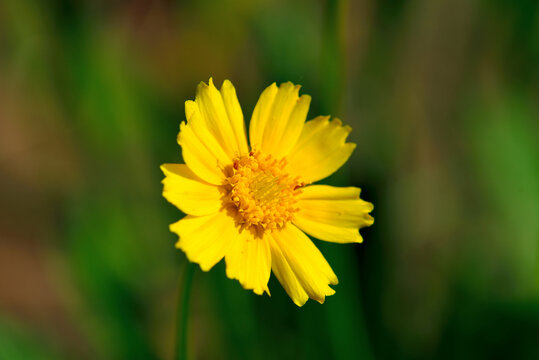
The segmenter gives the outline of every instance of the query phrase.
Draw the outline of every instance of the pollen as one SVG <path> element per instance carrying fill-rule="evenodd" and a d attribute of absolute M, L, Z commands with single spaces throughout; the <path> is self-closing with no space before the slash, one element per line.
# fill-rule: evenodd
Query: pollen
<path fill-rule="evenodd" d="M 227 200 L 236 208 L 238 216 L 238 222 L 243 226 L 269 232 L 283 227 L 294 218 L 294 213 L 300 210 L 296 206 L 297 196 L 301 191 L 301 187 L 305 185 L 297 178 L 291 178 L 284 170 L 286 163 L 285 159 L 278 160 L 269 155 L 264 155 L 258 151 L 252 151 L 248 154 L 237 158 L 233 161 L 232 175 L 227 180 L 229 190 Z"/>

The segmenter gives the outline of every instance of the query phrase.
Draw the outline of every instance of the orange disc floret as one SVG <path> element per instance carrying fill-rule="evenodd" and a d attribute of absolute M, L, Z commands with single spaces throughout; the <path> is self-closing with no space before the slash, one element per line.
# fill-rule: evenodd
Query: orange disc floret
<path fill-rule="evenodd" d="M 286 159 L 277 160 L 270 155 L 264 155 L 259 151 L 252 151 L 248 154 L 234 159 L 232 171 L 232 175 L 226 179 L 229 186 L 228 201 L 232 203 L 237 209 L 239 223 L 247 227 L 257 227 L 261 230 L 270 231 L 284 227 L 286 223 L 292 221 L 295 212 L 300 210 L 294 205 L 297 201 L 296 197 L 301 191 L 301 187 L 305 185 L 297 178 L 292 178 L 282 170 L 286 167 Z"/>

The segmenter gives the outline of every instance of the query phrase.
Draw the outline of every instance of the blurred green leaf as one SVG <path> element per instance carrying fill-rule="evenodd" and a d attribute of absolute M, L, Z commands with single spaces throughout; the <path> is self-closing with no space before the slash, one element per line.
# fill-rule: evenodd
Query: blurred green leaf
<path fill-rule="evenodd" d="M 29 329 L 5 320 L 0 317 L 0 359 L 19 360 L 55 360 L 64 359 L 54 347 L 46 343 L 46 339 Z"/>

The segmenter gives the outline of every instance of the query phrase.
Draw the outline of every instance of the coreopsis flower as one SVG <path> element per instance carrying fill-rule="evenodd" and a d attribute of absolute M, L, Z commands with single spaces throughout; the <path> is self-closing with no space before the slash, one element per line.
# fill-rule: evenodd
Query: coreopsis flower
<path fill-rule="evenodd" d="M 269 296 L 268 282 L 272 271 L 296 305 L 301 306 L 310 298 L 323 304 L 325 297 L 336 293 L 330 286 L 338 283 L 337 277 L 319 250 L 306 234 L 321 240 L 337 243 L 358 243 L 363 241 L 358 228 L 371 225 L 374 220 L 369 214 L 374 205 L 359 198 L 360 189 L 355 187 L 338 187 L 311 184 L 332 174 L 346 162 L 356 145 L 345 141 L 352 128 L 342 125 L 341 120 L 320 116 L 305 122 L 311 99 L 308 95 L 299 96 L 300 86 L 288 82 L 277 87 L 274 83 L 266 88 L 261 95 L 251 117 L 248 143 L 243 115 L 234 87 L 227 79 L 218 91 L 211 78 L 208 85 L 202 82 L 198 86 L 195 100 L 185 102 L 186 122 L 181 123 L 178 138 L 185 164 L 165 164 L 160 167 L 165 174 L 163 196 L 187 215 L 169 228 L 180 237 L 175 246 L 184 251 L 190 261 L 199 264 L 202 271 L 207 271 L 224 258 L 226 263 L 226 276 L 238 280 L 243 287 L 260 295 L 266 292 Z"/>

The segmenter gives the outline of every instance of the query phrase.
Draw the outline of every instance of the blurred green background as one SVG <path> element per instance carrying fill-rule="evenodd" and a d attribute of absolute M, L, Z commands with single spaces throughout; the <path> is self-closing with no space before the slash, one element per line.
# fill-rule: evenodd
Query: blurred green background
<path fill-rule="evenodd" d="M 247 120 L 261 91 L 272 82 L 294 81 L 313 97 L 309 118 L 330 113 L 353 127 L 351 140 L 359 144 L 347 165 L 324 183 L 361 186 L 363 198 L 374 203 L 375 225 L 362 231 L 365 244 L 339 245 L 316 242 L 341 280 L 336 293 L 322 305 L 310 300 L 302 309 L 295 306 L 273 276 L 270 282 L 271 298 L 256 296 L 225 276 L 222 262 L 209 273 L 195 272 L 189 340 L 191 358 L 204 359 L 510 359 L 539 359 L 539 2 L 501 0 L 221 1 L 61 1 L 1 0 L 0 9 L 0 359 L 170 359 L 173 355 L 178 285 L 187 260 L 174 246 L 176 237 L 167 227 L 183 215 L 162 198 L 160 163 L 182 161 L 176 138 L 185 100 L 194 98 L 197 83 L 213 76 L 218 86 L 227 77 L 234 83 Z"/>

